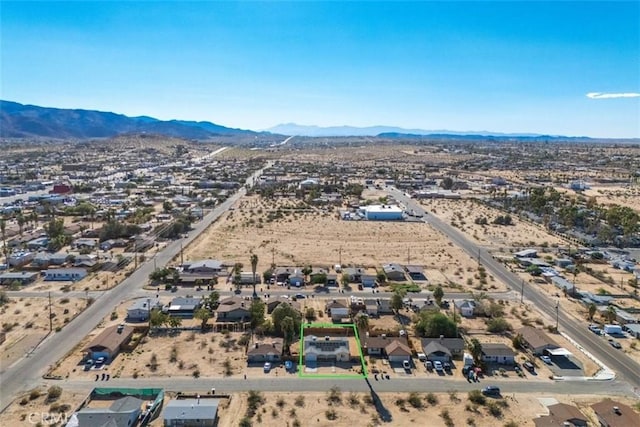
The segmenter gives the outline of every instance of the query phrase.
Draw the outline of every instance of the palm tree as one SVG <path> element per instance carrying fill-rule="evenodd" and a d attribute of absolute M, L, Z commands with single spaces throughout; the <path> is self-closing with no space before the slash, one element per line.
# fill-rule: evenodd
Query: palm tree
<path fill-rule="evenodd" d="M 605 316 L 605 317 L 609 323 L 613 322 L 616 318 L 617 314 L 615 307 L 611 305 L 609 305 L 606 311 Z"/>
<path fill-rule="evenodd" d="M 592 321 L 597 309 L 596 305 L 593 303 L 591 303 L 588 308 L 589 321 L 590 320 Z"/>
<path fill-rule="evenodd" d="M 250 258 L 250 260 L 252 272 L 253 294 L 253 298 L 257 300 L 258 296 L 256 290 L 256 273 L 258 261 L 258 257 L 256 254 L 252 254 Z"/>
<path fill-rule="evenodd" d="M 23 232 L 24 226 L 26 222 L 25 218 L 22 213 L 19 213 L 16 218 L 18 226 L 19 226 L 19 233 L 21 237 L 23 234 Z"/>
<path fill-rule="evenodd" d="M 365 332 L 369 330 L 369 318 L 367 315 L 361 314 L 356 317 L 356 324 L 361 334 L 364 330 Z"/>

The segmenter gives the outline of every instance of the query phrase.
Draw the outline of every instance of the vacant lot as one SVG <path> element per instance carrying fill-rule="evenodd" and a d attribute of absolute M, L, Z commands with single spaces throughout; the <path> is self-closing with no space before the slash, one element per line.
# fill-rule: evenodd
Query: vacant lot
<path fill-rule="evenodd" d="M 323 210 L 308 206 L 301 201 L 293 200 L 267 201 L 255 196 L 242 199 L 234 210 L 226 214 L 188 247 L 184 251 L 184 260 L 195 260 L 207 258 L 219 259 L 232 264 L 236 262 L 244 263 L 244 270 L 250 271 L 249 259 L 251 252 L 259 256 L 258 273 L 268 269 L 272 261 L 278 265 L 296 265 L 331 266 L 335 264 L 354 265 L 377 268 L 384 263 L 416 264 L 424 266 L 429 283 L 453 287 L 458 287 L 473 279 L 477 272 L 477 263 L 428 224 L 399 222 L 349 221 L 338 220 L 337 212 L 331 209 Z M 488 288 L 496 290 L 504 290 L 505 286 L 489 277 Z"/>
<path fill-rule="evenodd" d="M 1 348 L 1 365 L 3 370 L 32 350 L 35 346 L 45 338 L 50 330 L 50 316 L 53 333 L 58 329 L 63 327 L 85 308 L 87 303 L 85 299 L 63 297 L 51 299 L 51 316 L 48 298 L 22 298 L 10 297 L 8 302 L 0 310 L 0 314 L 2 318 L 2 328 L 7 334 L 6 339 Z"/>

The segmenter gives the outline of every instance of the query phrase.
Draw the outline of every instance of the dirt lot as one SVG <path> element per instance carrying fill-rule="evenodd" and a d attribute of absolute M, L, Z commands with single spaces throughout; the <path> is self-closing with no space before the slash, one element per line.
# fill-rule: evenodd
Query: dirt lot
<path fill-rule="evenodd" d="M 424 200 L 420 203 L 431 213 L 448 223 L 454 225 L 469 237 L 490 250 L 501 250 L 531 246 L 540 246 L 544 244 L 551 246 L 565 244 L 562 240 L 548 233 L 541 228 L 521 220 L 512 215 L 513 226 L 505 226 L 492 224 L 493 220 L 504 213 L 494 208 L 488 207 L 478 202 L 466 199 L 456 200 Z M 487 218 L 488 225 L 480 225 L 475 223 L 476 218 Z"/>
<path fill-rule="evenodd" d="M 319 210 L 292 200 L 269 201 L 254 197 L 246 197 L 239 202 L 236 209 L 226 214 L 188 247 L 184 251 L 184 260 L 195 260 L 207 258 L 219 259 L 229 263 L 242 262 L 245 270 L 249 271 L 249 255 L 252 251 L 259 257 L 258 272 L 266 271 L 272 261 L 279 265 L 300 265 L 329 266 L 340 263 L 344 265 L 358 265 L 378 269 L 382 263 L 395 262 L 423 265 L 430 284 L 439 283 L 453 288 L 460 287 L 476 275 L 477 263 L 430 226 L 422 223 L 350 221 L 339 220 L 335 211 Z M 495 290 L 506 290 L 505 286 L 489 277 L 489 288 Z"/>
<path fill-rule="evenodd" d="M 0 364 L 4 370 L 35 347 L 38 343 L 46 337 L 50 330 L 49 313 L 49 298 L 20 298 L 10 297 L 8 303 L 0 310 L 3 330 L 7 333 L 6 340 L 1 347 L 1 359 Z M 62 328 L 86 307 L 86 301 L 82 299 L 61 297 L 62 298 L 52 298 L 51 305 L 53 334 L 57 328 Z"/>
<path fill-rule="evenodd" d="M 55 399 L 49 399 L 47 394 L 49 389 L 45 387 L 37 387 L 30 392 L 18 397 L 0 416 L 0 424 L 7 426 L 27 426 L 44 425 L 54 425 L 55 421 L 59 421 L 56 425 L 65 425 L 67 422 L 59 422 L 67 419 L 73 412 L 84 400 L 87 396 L 86 392 L 80 393 L 67 391 L 63 389 L 61 395 Z M 52 418 L 47 418 L 50 414 Z"/>

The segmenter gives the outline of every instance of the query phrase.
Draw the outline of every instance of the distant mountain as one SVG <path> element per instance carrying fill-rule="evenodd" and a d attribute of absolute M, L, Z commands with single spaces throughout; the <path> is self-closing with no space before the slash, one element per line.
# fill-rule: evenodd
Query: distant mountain
<path fill-rule="evenodd" d="M 128 133 L 152 133 L 188 139 L 206 139 L 216 136 L 254 135 L 258 133 L 248 130 L 234 129 L 208 122 L 182 121 L 178 120 L 164 121 L 145 116 L 137 117 L 130 117 L 110 112 L 78 109 L 63 109 L 42 107 L 31 105 L 25 105 L 14 102 L 0 100 L 0 137 L 24 138 L 43 137 L 62 139 L 74 138 L 79 139 L 85 138 L 110 137 Z"/>
<path fill-rule="evenodd" d="M 292 123 L 278 125 L 267 130 L 269 132 L 292 136 L 327 137 L 350 136 L 378 136 L 390 138 L 395 137 L 400 138 L 430 136 L 459 136 L 470 137 L 474 136 L 479 137 L 495 136 L 500 137 L 543 137 L 544 135 L 524 133 L 504 133 L 485 131 L 472 131 L 464 132 L 445 130 L 406 129 L 397 127 L 385 126 L 357 127 L 348 126 L 326 127 L 300 125 Z"/>

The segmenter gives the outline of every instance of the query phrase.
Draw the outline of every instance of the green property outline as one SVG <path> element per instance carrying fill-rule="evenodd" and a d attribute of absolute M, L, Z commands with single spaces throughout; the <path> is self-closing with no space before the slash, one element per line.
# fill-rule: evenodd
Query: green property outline
<path fill-rule="evenodd" d="M 300 333 L 300 349 L 298 369 L 298 376 L 301 378 L 319 378 L 358 379 L 367 378 L 368 374 L 357 329 L 357 326 L 353 323 L 345 324 L 323 323 L 309 323 L 301 322 Z M 360 358 L 360 362 L 363 374 L 309 374 L 304 372 L 304 365 L 303 361 L 304 353 L 304 331 L 305 327 L 316 328 L 351 328 L 353 329 Z"/>

